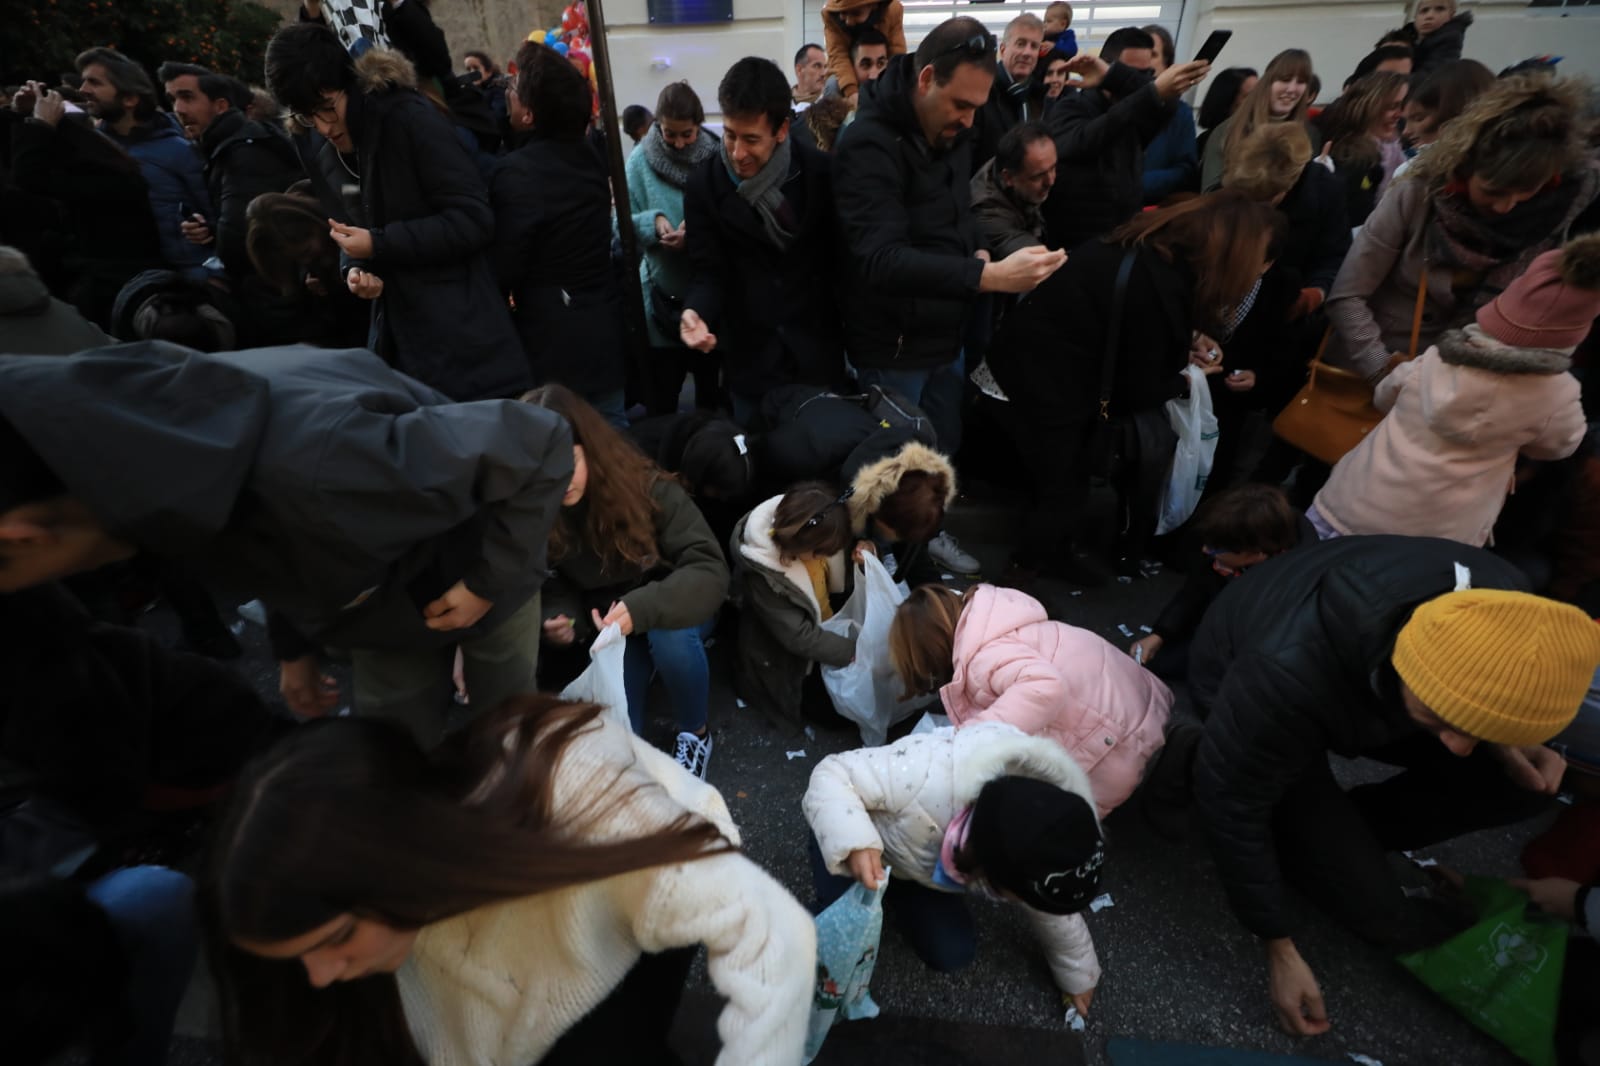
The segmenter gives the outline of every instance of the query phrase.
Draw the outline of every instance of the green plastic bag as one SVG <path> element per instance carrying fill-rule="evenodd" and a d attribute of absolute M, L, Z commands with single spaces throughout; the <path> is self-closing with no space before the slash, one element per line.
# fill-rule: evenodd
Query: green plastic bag
<path fill-rule="evenodd" d="M 1530 1066 L 1555 1066 L 1554 1036 L 1568 932 L 1563 922 L 1527 913 L 1528 896 L 1500 880 L 1467 878 L 1465 890 L 1481 918 L 1476 925 L 1440 945 L 1398 957 L 1401 964 L 1482 1031 L 1495 1038 Z"/>

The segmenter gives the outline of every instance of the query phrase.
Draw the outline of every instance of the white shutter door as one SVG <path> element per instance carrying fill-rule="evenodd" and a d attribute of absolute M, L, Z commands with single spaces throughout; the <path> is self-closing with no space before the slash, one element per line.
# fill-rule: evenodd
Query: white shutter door
<path fill-rule="evenodd" d="M 1109 33 L 1123 26 L 1140 26 L 1155 23 L 1163 25 L 1176 37 L 1184 5 L 1182 0 L 1112 0 L 1102 3 L 1074 0 L 1073 29 L 1081 50 L 1096 51 Z M 902 0 L 905 11 L 904 24 L 908 50 L 913 52 L 927 32 L 946 19 L 960 15 L 977 18 L 998 36 L 1011 19 L 1025 12 L 1042 17 L 1049 0 L 1009 0 L 1003 3 L 971 3 L 960 0 Z M 823 40 L 822 21 L 823 0 L 801 0 L 803 5 L 805 40 L 821 44 Z"/>

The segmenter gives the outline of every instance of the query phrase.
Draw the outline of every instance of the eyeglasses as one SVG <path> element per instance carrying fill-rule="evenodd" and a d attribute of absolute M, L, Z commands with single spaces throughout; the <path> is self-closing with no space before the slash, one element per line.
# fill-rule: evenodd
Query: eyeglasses
<path fill-rule="evenodd" d="M 807 520 L 802 529 L 812 529 L 820 526 L 831 510 L 835 507 L 845 504 L 854 494 L 854 487 L 849 487 L 838 498 Z"/>
<path fill-rule="evenodd" d="M 309 116 L 291 110 L 291 116 L 296 123 L 307 130 L 315 128 L 315 121 L 318 117 L 330 122 L 336 121 L 338 117 L 338 99 L 326 99 Z"/>
<path fill-rule="evenodd" d="M 935 61 L 942 58 L 959 53 L 963 53 L 972 58 L 981 58 L 994 52 L 996 48 L 995 38 L 987 32 L 982 32 L 944 50 L 935 57 Z"/>

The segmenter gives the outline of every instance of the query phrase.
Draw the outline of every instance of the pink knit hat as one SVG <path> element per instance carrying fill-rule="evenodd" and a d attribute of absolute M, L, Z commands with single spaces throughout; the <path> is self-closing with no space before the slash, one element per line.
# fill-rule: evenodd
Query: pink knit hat
<path fill-rule="evenodd" d="M 1600 233 L 1574 239 L 1564 247 L 1538 256 L 1526 272 L 1515 279 L 1500 295 L 1477 311 L 1476 322 L 1487 334 L 1512 347 L 1572 350 L 1584 340 L 1600 310 Z"/>

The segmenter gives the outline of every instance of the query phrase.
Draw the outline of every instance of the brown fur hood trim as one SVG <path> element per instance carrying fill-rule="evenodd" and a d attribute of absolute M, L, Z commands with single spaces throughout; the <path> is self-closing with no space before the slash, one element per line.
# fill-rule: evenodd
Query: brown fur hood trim
<path fill-rule="evenodd" d="M 1481 369 L 1500 374 L 1522 374 L 1553 375 L 1567 372 L 1573 363 L 1569 353 L 1553 349 L 1512 347 L 1485 333 L 1477 324 L 1470 324 L 1462 329 L 1447 331 L 1437 342 L 1441 361 L 1447 364 Z"/>
<path fill-rule="evenodd" d="M 954 468 L 946 457 L 923 444 L 912 441 L 893 454 L 863 466 L 852 480 L 853 493 L 848 502 L 853 527 L 858 534 L 865 531 L 868 518 L 879 510 L 884 500 L 893 493 L 906 473 L 917 471 L 945 477 L 947 486 L 945 502 L 947 509 L 957 496 L 957 482 Z"/>
<path fill-rule="evenodd" d="M 418 89 L 418 79 L 415 68 L 409 59 L 399 52 L 379 49 L 371 49 L 355 61 L 358 88 L 365 93 L 373 93 L 395 88 Z"/>

